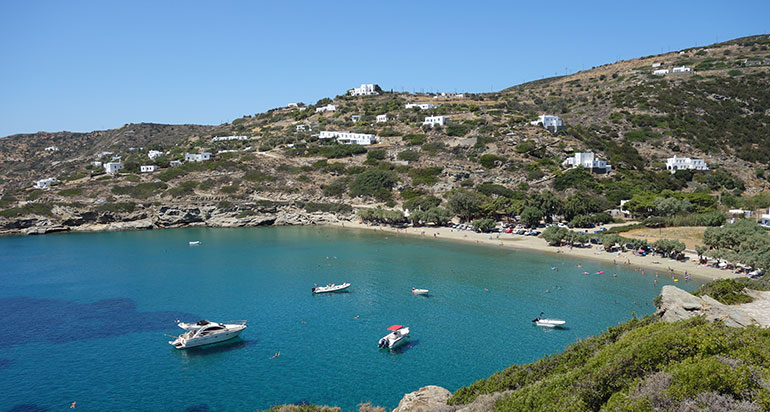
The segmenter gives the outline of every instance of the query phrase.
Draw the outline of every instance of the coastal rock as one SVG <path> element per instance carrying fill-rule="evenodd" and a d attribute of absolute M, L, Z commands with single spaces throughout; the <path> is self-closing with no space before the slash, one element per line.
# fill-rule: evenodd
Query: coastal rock
<path fill-rule="evenodd" d="M 145 230 L 155 228 L 153 219 L 149 218 L 148 219 L 120 222 L 105 223 L 107 224 L 99 223 L 87 224 L 74 227 L 71 228 L 72 231 L 81 232 L 117 231 L 138 230 Z"/>
<path fill-rule="evenodd" d="M 203 223 L 206 219 L 206 214 L 201 208 L 197 207 L 186 208 L 162 206 L 157 210 L 157 216 L 156 225 L 160 227 L 177 227 L 190 225 L 196 223 Z"/>
<path fill-rule="evenodd" d="M 414 392 L 405 394 L 398 406 L 393 412 L 428 412 L 447 409 L 446 401 L 451 397 L 451 393 L 445 388 L 433 385 L 429 385 L 421 388 Z"/>
<path fill-rule="evenodd" d="M 512 391 L 505 391 L 501 392 L 496 392 L 489 394 L 480 394 L 471 404 L 464 405 L 454 412 L 490 412 L 494 410 L 495 403 L 504 396 L 514 392 Z"/>
<path fill-rule="evenodd" d="M 757 321 L 739 305 L 725 305 L 708 296 L 700 298 L 674 286 L 667 285 L 663 287 L 661 293 L 656 314 L 665 322 L 673 322 L 688 319 L 697 316 L 702 316 L 710 322 L 721 321 L 728 327 L 744 327 L 750 325 L 758 325 Z"/>

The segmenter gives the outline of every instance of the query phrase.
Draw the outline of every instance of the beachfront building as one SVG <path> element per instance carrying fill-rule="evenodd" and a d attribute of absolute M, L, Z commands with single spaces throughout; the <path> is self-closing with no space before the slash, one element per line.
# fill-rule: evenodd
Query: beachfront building
<path fill-rule="evenodd" d="M 58 180 L 55 178 L 46 178 L 36 181 L 33 185 L 33 187 L 37 189 L 48 189 L 52 184 L 57 182 Z"/>
<path fill-rule="evenodd" d="M 234 136 L 219 136 L 212 138 L 212 142 L 229 141 L 238 141 L 247 140 L 250 138 L 247 136 L 238 136 L 232 135 Z"/>
<path fill-rule="evenodd" d="M 347 144 L 370 145 L 378 142 L 378 138 L 373 134 L 354 133 L 334 131 L 321 131 L 318 138 L 322 140 L 332 139 L 336 139 L 337 142 L 341 144 Z"/>
<path fill-rule="evenodd" d="M 425 110 L 432 109 L 438 107 L 437 105 L 431 104 L 429 104 L 409 103 L 405 105 L 405 109 L 418 108 L 421 110 Z"/>
<path fill-rule="evenodd" d="M 103 164 L 104 169 L 106 173 L 111 174 L 117 173 L 118 170 L 122 169 L 124 165 L 123 164 L 122 162 L 108 162 Z"/>
<path fill-rule="evenodd" d="M 688 72 L 692 71 L 692 69 L 688 67 L 682 66 L 680 67 L 674 67 L 673 69 L 673 73 L 677 73 Z"/>
<path fill-rule="evenodd" d="M 172 167 L 180 166 L 182 163 L 181 161 L 177 160 L 173 160 L 169 162 L 169 166 Z"/>
<path fill-rule="evenodd" d="M 666 162 L 666 169 L 674 173 L 678 170 L 709 170 L 707 164 L 704 159 L 694 158 L 681 157 L 673 156 L 675 157 L 668 158 Z"/>
<path fill-rule="evenodd" d="M 337 110 L 337 106 L 332 104 L 327 104 L 329 105 L 318 107 L 315 110 L 316 113 L 330 112 L 333 112 Z"/>
<path fill-rule="evenodd" d="M 654 71 L 653 70 L 653 75 L 665 75 L 670 73 L 670 70 L 666 69 L 659 69 Z"/>
<path fill-rule="evenodd" d="M 446 116 L 427 116 L 424 120 L 423 125 L 431 125 L 429 126 L 434 127 L 437 125 L 441 126 L 445 126 L 448 122 L 450 117 Z"/>
<path fill-rule="evenodd" d="M 154 165 L 141 165 L 140 168 L 140 172 L 145 173 L 149 173 L 154 172 L 158 170 L 158 166 Z"/>
<path fill-rule="evenodd" d="M 210 160 L 211 153 L 209 152 L 203 152 L 198 154 L 196 153 L 185 153 L 185 161 L 194 162 L 198 162 Z"/>
<path fill-rule="evenodd" d="M 351 96 L 362 96 L 375 95 L 380 94 L 376 90 L 376 84 L 362 84 L 360 87 L 354 88 L 349 91 Z"/>
<path fill-rule="evenodd" d="M 595 173 L 607 173 L 611 171 L 611 165 L 607 164 L 606 161 L 598 159 L 593 152 L 578 152 L 572 157 L 568 158 L 562 162 L 562 166 L 568 166 L 572 168 L 581 167 L 586 168 Z"/>

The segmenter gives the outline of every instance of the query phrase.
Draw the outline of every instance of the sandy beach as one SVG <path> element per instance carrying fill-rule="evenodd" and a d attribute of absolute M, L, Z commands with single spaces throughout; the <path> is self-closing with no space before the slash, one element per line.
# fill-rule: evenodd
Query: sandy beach
<path fill-rule="evenodd" d="M 482 245 L 557 254 L 561 254 L 579 259 L 590 259 L 612 263 L 629 268 L 637 268 L 663 275 L 669 275 L 677 279 L 683 279 L 685 274 L 705 280 L 710 280 L 743 277 L 728 270 L 722 270 L 697 264 L 697 255 L 688 254 L 690 259 L 684 262 L 667 259 L 657 256 L 637 256 L 630 252 L 616 253 L 605 252 L 601 246 L 594 245 L 590 248 L 571 248 L 567 246 L 557 247 L 549 246 L 546 241 L 539 237 L 517 235 L 502 233 L 480 233 L 469 231 L 461 231 L 447 227 L 421 227 L 400 229 L 382 225 L 376 226 L 358 222 L 337 222 L 329 225 L 341 227 L 359 229 L 421 237 L 466 242 Z"/>

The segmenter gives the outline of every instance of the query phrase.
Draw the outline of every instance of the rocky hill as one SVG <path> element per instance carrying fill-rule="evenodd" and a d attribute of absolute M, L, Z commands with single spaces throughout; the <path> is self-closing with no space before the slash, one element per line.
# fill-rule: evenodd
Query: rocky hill
<path fill-rule="evenodd" d="M 216 126 L 130 124 L 118 129 L 85 133 L 60 132 L 10 136 L 0 139 L 0 226 L 12 233 L 20 216 L 38 216 L 59 227 L 66 218 L 55 211 L 67 209 L 94 211 L 100 207 L 119 214 L 122 208 L 156 208 L 171 205 L 196 205 L 230 210 L 235 220 L 253 215 L 256 201 L 282 201 L 299 210 L 309 203 L 332 213 L 338 205 L 379 205 L 388 208 L 430 209 L 448 207 L 448 198 L 459 190 L 476 197 L 481 206 L 467 218 L 520 213 L 526 206 L 540 207 L 547 216 L 549 198 L 565 202 L 570 196 L 591 194 L 596 201 L 587 212 L 601 211 L 635 195 L 669 190 L 712 194 L 721 201 L 713 207 L 766 207 L 770 201 L 763 192 L 770 184 L 770 146 L 767 141 L 770 112 L 770 35 L 760 35 L 707 46 L 609 64 L 570 75 L 522 84 L 496 93 L 468 94 L 459 97 L 387 92 L 374 96 L 336 96 L 305 107 L 283 107 Z M 612 165 L 612 172 L 600 175 L 561 166 L 563 159 L 578 151 L 591 151 Z M 381 142 L 372 146 L 342 145 L 317 139 L 321 129 L 377 134 Z M 667 156 L 703 157 L 709 165 L 710 171 L 667 173 L 664 163 Z M 567 127 L 555 133 L 529 123 L 542 114 L 558 115 Z M 170 162 L 183 160 L 185 153 L 213 152 L 212 161 L 170 167 Z M 110 176 L 90 162 L 107 161 L 118 155 L 126 168 Z M 448 115 L 450 121 L 445 127 L 422 126 L 425 116 Z M 46 190 L 31 188 L 36 180 L 51 177 L 59 180 Z M 436 105 L 425 110 L 404 107 L 408 102 Z M 246 140 L 212 141 L 216 136 L 246 136 Z M 140 165 L 159 165 L 157 172 L 139 173 Z M 333 103 L 338 110 L 319 113 L 314 109 Z M 152 160 L 147 157 L 150 149 L 166 153 Z M 387 122 L 376 122 L 376 115 L 388 114 Z M 674 67 L 686 67 L 693 70 L 673 73 Z M 665 74 L 652 74 L 656 70 L 671 70 Z"/>

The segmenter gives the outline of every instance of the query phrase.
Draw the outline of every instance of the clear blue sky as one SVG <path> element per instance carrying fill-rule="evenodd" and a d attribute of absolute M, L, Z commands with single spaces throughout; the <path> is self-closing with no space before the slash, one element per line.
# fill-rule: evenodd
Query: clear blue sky
<path fill-rule="evenodd" d="M 482 92 L 606 63 L 770 31 L 770 1 L 750 1 L 558 1 L 542 2 L 394 1 L 376 2 L 348 1 L 312 2 L 276 1 L 102 1 L 3 1 L 0 5 L 0 136 L 44 130 L 90 131 L 143 122 L 217 124 L 296 101 L 312 103 L 323 97 L 334 96 L 362 83 L 377 83 L 387 90 L 462 91 Z"/>

